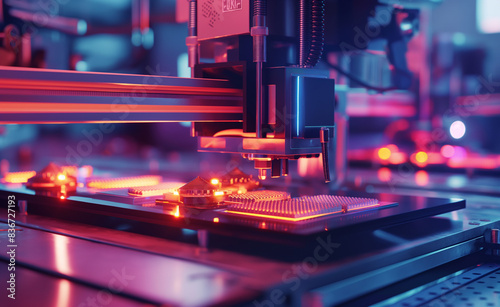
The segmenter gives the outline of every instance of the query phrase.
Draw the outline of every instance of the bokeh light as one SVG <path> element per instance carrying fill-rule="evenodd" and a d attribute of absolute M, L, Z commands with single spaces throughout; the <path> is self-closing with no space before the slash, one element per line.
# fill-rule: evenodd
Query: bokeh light
<path fill-rule="evenodd" d="M 385 147 L 378 149 L 378 157 L 382 160 L 388 160 L 391 156 L 392 153 L 390 149 Z"/>
<path fill-rule="evenodd" d="M 466 130 L 466 128 L 465 124 L 461 121 L 458 120 L 458 121 L 453 122 L 450 127 L 450 134 L 454 139 L 458 139 L 462 138 L 465 134 Z"/>
<path fill-rule="evenodd" d="M 419 152 L 415 155 L 416 162 L 417 161 L 419 163 L 423 164 L 427 162 L 428 158 L 428 156 L 426 152 L 421 151 Z"/>
<path fill-rule="evenodd" d="M 455 152 L 455 148 L 453 146 L 449 145 L 445 145 L 441 147 L 441 151 L 440 151 L 442 156 L 446 158 L 450 158 L 454 156 Z"/>

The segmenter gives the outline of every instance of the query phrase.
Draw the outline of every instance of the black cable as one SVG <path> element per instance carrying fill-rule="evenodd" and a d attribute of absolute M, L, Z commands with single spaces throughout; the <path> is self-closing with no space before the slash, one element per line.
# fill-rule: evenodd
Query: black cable
<path fill-rule="evenodd" d="M 384 92 L 393 90 L 397 90 L 399 88 L 393 87 L 379 87 L 371 85 L 362 80 L 355 76 L 347 72 L 340 67 L 332 64 L 330 63 L 325 62 L 327 66 L 335 70 L 339 73 L 345 76 L 351 80 L 355 82 L 368 89 L 374 90 L 378 92 Z"/>
<path fill-rule="evenodd" d="M 322 55 L 324 44 L 325 14 L 325 0 L 300 0 L 299 5 L 299 65 L 303 67 L 314 67 L 319 61 Z"/>
<path fill-rule="evenodd" d="M 309 53 L 307 57 L 305 65 L 309 67 L 314 67 L 319 61 L 322 55 L 323 51 L 324 44 L 325 12 L 325 0 L 311 0 L 311 27 L 310 48 Z"/>

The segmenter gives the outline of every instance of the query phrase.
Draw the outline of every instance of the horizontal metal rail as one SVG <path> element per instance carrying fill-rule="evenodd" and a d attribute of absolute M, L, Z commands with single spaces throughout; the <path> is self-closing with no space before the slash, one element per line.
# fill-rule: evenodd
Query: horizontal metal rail
<path fill-rule="evenodd" d="M 0 72 L 0 124 L 25 123 L 86 123 L 109 122 L 177 122 L 183 121 L 232 122 L 242 120 L 242 89 L 232 87 L 230 82 L 225 80 L 184 78 L 144 75 L 116 74 L 1 67 Z"/>

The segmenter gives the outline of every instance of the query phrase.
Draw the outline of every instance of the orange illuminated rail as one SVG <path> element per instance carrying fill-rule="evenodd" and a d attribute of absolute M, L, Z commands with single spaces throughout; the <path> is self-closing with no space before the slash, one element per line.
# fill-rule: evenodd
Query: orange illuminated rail
<path fill-rule="evenodd" d="M 243 90 L 234 86 L 226 80 L 183 78 L 147 75 L 137 75 L 102 73 L 6 67 L 1 67 L 0 72 L 0 124 L 27 123 L 57 123 L 140 122 L 241 122 L 243 118 Z"/>

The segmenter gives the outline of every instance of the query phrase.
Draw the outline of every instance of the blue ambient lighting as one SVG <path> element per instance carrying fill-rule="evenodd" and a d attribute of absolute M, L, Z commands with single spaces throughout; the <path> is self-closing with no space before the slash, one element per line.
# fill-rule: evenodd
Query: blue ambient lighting
<path fill-rule="evenodd" d="M 87 22 L 84 20 L 78 20 L 77 25 L 77 33 L 80 35 L 85 35 L 87 32 Z"/>
<path fill-rule="evenodd" d="M 301 96 L 300 89 L 300 77 L 297 76 L 296 79 L 296 132 L 297 138 L 300 134 L 300 94 Z"/>
<path fill-rule="evenodd" d="M 86 61 L 78 61 L 75 66 L 75 69 L 78 71 L 87 71 L 88 69 L 88 65 Z"/>

